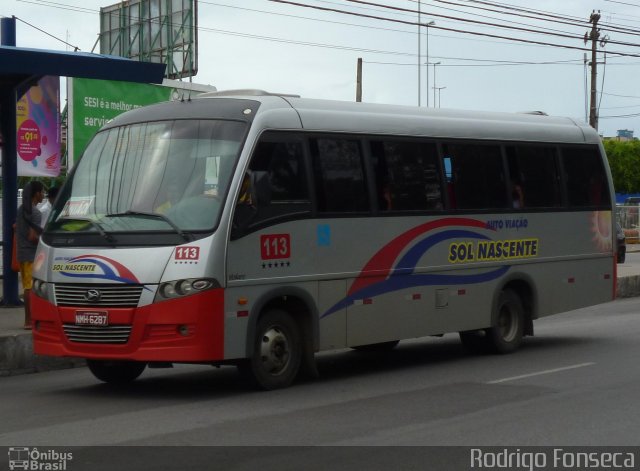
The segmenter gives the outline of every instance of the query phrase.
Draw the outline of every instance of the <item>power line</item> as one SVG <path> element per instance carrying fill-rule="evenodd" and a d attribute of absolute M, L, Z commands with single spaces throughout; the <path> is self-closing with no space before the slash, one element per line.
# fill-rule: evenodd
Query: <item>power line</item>
<path fill-rule="evenodd" d="M 557 33 L 546 31 L 536 30 L 530 29 L 484 22 L 464 18 L 454 17 L 432 13 L 425 12 L 425 15 L 445 18 L 465 22 L 472 23 L 478 25 L 485 25 L 517 31 L 524 32 L 531 32 L 537 34 L 549 35 L 559 37 L 571 39 L 583 39 L 582 36 L 578 36 L 566 33 Z M 344 0 L 350 2 L 371 5 L 381 6 L 393 10 L 397 10 L 410 12 L 418 14 L 418 11 L 404 8 L 385 5 L 362 0 Z M 608 40 L 608 43 L 634 47 L 640 47 L 640 44 Z M 270 0 L 273 1 L 280 1 L 278 0 Z M 436 25 L 434 28 L 438 28 Z"/>
<path fill-rule="evenodd" d="M 502 66 L 542 65 L 578 65 L 583 66 L 583 60 L 549 61 L 515 61 L 501 60 L 479 59 L 452 57 L 438 56 L 430 56 L 434 59 L 445 60 L 453 60 L 475 62 L 488 62 L 485 64 L 453 64 L 443 63 L 438 65 L 441 67 L 479 67 Z M 410 66 L 416 67 L 416 63 L 398 63 L 390 62 L 368 61 L 364 61 L 364 63 L 371 64 L 387 65 Z"/>
<path fill-rule="evenodd" d="M 478 36 L 488 37 L 523 43 L 540 45 L 582 51 L 588 51 L 592 50 L 588 48 L 530 40 L 479 32 L 463 30 L 434 25 L 429 28 Z M 266 0 L 275 3 L 288 4 L 301 7 L 321 10 L 368 18 L 400 23 L 414 26 L 425 25 L 413 22 L 382 17 L 371 15 L 360 14 L 347 11 L 306 4 L 289 0 Z M 630 57 L 640 57 L 640 54 L 635 54 L 612 51 L 609 51 L 609 54 Z M 359 1 L 357 0 L 345 0 L 348 1 Z"/>
<path fill-rule="evenodd" d="M 629 98 L 640 99 L 640 96 L 636 96 L 624 95 L 610 93 L 602 92 L 603 95 L 618 97 L 625 98 Z"/>
<path fill-rule="evenodd" d="M 599 116 L 599 119 L 621 118 L 623 118 L 639 117 L 640 113 L 635 113 L 633 114 L 616 115 L 604 116 Z"/>
<path fill-rule="evenodd" d="M 480 21 L 466 18 L 456 17 L 434 13 L 424 12 L 422 13 L 426 16 L 435 17 L 458 21 L 480 25 L 502 28 L 522 32 L 549 35 L 571 39 L 582 39 L 582 37 L 566 33 L 555 33 L 547 31 L 537 30 L 528 28 L 524 28 Z M 363 0 L 346 0 L 344 1 L 362 4 L 379 6 L 387 8 L 391 10 L 396 10 L 418 14 L 418 11 L 410 9 L 375 3 Z M 315 9 L 316 7 L 309 5 L 305 5 Z M 273 1 L 281 1 L 279 0 L 270 0 Z M 299 4 L 300 7 L 304 5 Z M 436 25 L 434 28 L 438 28 Z"/>
<path fill-rule="evenodd" d="M 496 12 L 503 14 L 536 19 L 542 21 L 547 21 L 581 27 L 588 26 L 589 22 L 584 20 L 569 16 L 557 14 L 540 10 L 535 10 L 516 7 L 509 5 L 493 2 L 474 0 L 466 0 L 467 3 L 474 3 L 502 8 L 508 11 L 493 10 L 481 7 L 477 7 L 469 5 L 460 5 L 469 8 L 478 8 Z M 626 26 L 619 26 L 609 22 L 607 27 L 602 27 L 602 31 L 607 31 L 616 32 L 629 35 L 639 36 L 640 32 L 636 29 L 631 29 Z M 434 1 L 445 3 L 451 3 L 450 1 L 442 0 L 436 0 Z M 519 13 L 513 13 L 507 10 L 511 10 Z M 409 0 L 415 2 L 419 0 Z"/>
<path fill-rule="evenodd" d="M 543 21 L 553 22 L 555 24 L 559 23 L 573 26 L 584 27 L 589 24 L 587 21 L 575 20 L 567 21 L 556 17 L 548 18 L 527 14 L 517 13 L 472 5 L 466 5 L 454 2 L 443 0 L 435 0 L 436 2 L 441 3 L 455 5 L 497 13 L 514 16 L 533 19 Z M 494 4 L 485 2 L 473 2 L 476 3 L 492 5 Z"/>
<path fill-rule="evenodd" d="M 442 0 L 435 0 L 440 3 L 458 6 L 464 8 L 472 8 L 492 12 L 511 15 L 523 18 L 532 18 L 537 20 L 541 19 L 531 16 L 523 15 L 506 12 L 475 6 L 464 5 L 457 2 Z M 493 20 L 502 21 L 513 24 L 533 27 L 531 24 L 497 18 L 493 16 L 474 14 L 475 17 L 485 18 Z M 444 7 L 436 5 L 431 5 L 435 8 L 465 14 L 471 14 L 465 11 L 448 7 Z M 540 27 L 541 29 L 554 32 L 563 33 L 567 32 L 551 28 Z M 554 22 L 554 24 L 559 23 L 557 20 L 543 19 L 542 20 Z M 434 14 L 425 13 L 430 17 Z M 408 0 L 415 3 L 418 0 Z M 566 23 L 575 26 L 577 26 L 573 23 Z M 580 27 L 584 27 L 582 24 Z"/>
<path fill-rule="evenodd" d="M 290 14 L 286 14 L 279 12 L 274 12 L 263 10 L 253 9 L 231 5 L 221 4 L 204 0 L 199 0 L 199 4 L 203 4 L 251 12 L 283 17 L 308 20 L 313 21 L 344 26 L 349 26 L 369 29 L 403 33 L 408 34 L 417 35 L 418 33 L 414 31 L 407 31 L 398 29 L 378 27 L 374 26 L 335 21 L 328 20 Z M 322 2 L 325 3 L 334 3 L 332 2 Z"/>
<path fill-rule="evenodd" d="M 623 2 L 614 0 L 604 0 L 611 3 L 615 3 L 620 4 L 631 6 L 640 7 L 640 4 L 631 3 L 627 2 Z"/>

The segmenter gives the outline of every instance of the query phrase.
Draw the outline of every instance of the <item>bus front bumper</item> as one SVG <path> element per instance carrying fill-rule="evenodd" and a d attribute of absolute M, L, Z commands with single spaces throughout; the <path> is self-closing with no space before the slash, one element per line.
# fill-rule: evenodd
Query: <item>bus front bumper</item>
<path fill-rule="evenodd" d="M 75 357 L 91 359 L 128 360 L 150 362 L 214 362 L 224 359 L 224 289 L 213 289 L 205 292 L 135 308 L 101 308 L 59 307 L 31 293 L 31 305 L 33 329 L 34 353 L 42 355 Z M 77 325 L 79 316 L 94 316 L 102 324 L 106 321 L 106 325 Z"/>

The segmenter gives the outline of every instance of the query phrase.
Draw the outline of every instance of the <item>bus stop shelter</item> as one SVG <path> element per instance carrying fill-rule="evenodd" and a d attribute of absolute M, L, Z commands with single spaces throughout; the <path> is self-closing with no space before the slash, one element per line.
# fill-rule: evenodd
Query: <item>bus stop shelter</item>
<path fill-rule="evenodd" d="M 15 46 L 15 22 L 11 23 L 12 18 L 2 18 L 2 41 L 0 47 L 0 127 L 2 139 L 2 197 L 3 293 L 2 304 L 6 306 L 20 305 L 17 274 L 11 270 L 12 226 L 16 219 L 17 211 L 17 139 L 16 135 L 17 117 L 17 100 L 42 77 L 47 75 L 147 83 L 163 83 L 166 64 L 140 62 L 118 57 L 86 53 L 20 48 Z"/>

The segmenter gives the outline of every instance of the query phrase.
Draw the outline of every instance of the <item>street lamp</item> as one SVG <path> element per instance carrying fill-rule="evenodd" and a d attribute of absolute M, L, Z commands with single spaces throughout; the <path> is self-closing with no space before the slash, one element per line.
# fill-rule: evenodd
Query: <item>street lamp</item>
<path fill-rule="evenodd" d="M 445 86 L 443 87 L 436 87 L 438 91 L 438 108 L 442 107 L 441 106 L 441 98 L 440 94 L 441 90 L 448 88 Z M 435 108 L 435 104 L 434 102 L 434 106 Z"/>
<path fill-rule="evenodd" d="M 433 91 L 434 108 L 436 104 L 436 90 L 437 88 L 436 83 L 437 85 L 436 78 L 436 66 L 441 64 L 441 62 L 435 62 L 434 64 L 433 62 L 434 70 L 434 84 L 433 88 L 434 92 Z"/>
<path fill-rule="evenodd" d="M 429 72 L 428 68 L 429 60 L 429 26 L 435 25 L 435 21 L 430 21 L 430 22 L 426 24 L 426 61 L 427 65 L 426 74 L 427 96 L 427 109 L 429 106 L 429 92 L 428 94 L 429 86 Z M 435 107 L 435 102 L 434 105 Z"/>
<path fill-rule="evenodd" d="M 422 1 L 418 0 L 418 82 L 418 107 L 422 106 L 421 105 L 421 2 Z M 428 88 L 427 93 L 428 95 Z"/>

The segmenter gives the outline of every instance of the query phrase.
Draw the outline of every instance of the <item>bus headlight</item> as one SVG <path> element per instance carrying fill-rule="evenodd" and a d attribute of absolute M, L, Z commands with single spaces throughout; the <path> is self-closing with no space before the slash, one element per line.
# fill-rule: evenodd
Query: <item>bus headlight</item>
<path fill-rule="evenodd" d="M 210 289 L 219 288 L 220 286 L 218 282 L 214 279 L 202 278 L 195 278 L 191 279 L 178 280 L 161 283 L 158 288 L 154 301 L 155 302 L 182 297 L 201 292 Z"/>
<path fill-rule="evenodd" d="M 33 279 L 32 290 L 36 296 L 40 297 L 47 300 L 49 299 L 49 287 L 48 283 L 38 279 Z"/>

